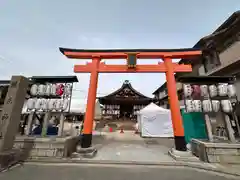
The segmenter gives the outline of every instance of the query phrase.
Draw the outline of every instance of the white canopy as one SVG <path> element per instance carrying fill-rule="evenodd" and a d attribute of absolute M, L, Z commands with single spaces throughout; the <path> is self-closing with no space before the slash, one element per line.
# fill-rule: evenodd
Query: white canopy
<path fill-rule="evenodd" d="M 139 129 L 143 137 L 173 137 L 173 133 L 171 117 L 171 111 L 167 109 L 160 107 L 153 103 L 150 103 L 149 105 L 139 111 L 138 115 L 138 119 Z"/>
<path fill-rule="evenodd" d="M 160 107 L 157 105 L 153 103 L 151 103 L 139 111 L 140 115 L 141 114 L 153 112 L 157 113 L 170 112 L 170 110 L 162 108 L 163 107 Z"/>

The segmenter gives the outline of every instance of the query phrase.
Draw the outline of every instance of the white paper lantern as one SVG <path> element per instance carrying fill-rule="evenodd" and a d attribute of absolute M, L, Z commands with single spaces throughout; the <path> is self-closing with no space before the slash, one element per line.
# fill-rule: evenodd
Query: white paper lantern
<path fill-rule="evenodd" d="M 219 84 L 218 87 L 219 96 L 227 96 L 228 94 L 228 84 Z"/>
<path fill-rule="evenodd" d="M 68 96 L 72 94 L 71 93 L 72 88 L 71 84 L 67 84 L 64 88 L 64 94 Z"/>
<path fill-rule="evenodd" d="M 64 111 L 68 109 L 69 105 L 69 100 L 68 99 L 64 99 L 63 101 L 63 105 L 62 110 L 64 110 Z"/>
<path fill-rule="evenodd" d="M 49 103 L 47 99 L 42 99 L 41 105 L 41 109 L 45 111 L 49 109 L 48 108 Z"/>
<path fill-rule="evenodd" d="M 202 104 L 200 100 L 194 100 L 193 103 L 194 107 L 194 111 L 197 112 L 202 112 Z"/>
<path fill-rule="evenodd" d="M 42 99 L 37 99 L 35 104 L 35 108 L 36 110 L 40 110 L 42 105 Z"/>
<path fill-rule="evenodd" d="M 30 94 L 34 96 L 37 95 L 38 91 L 38 85 L 34 84 L 31 86 L 30 93 Z"/>
<path fill-rule="evenodd" d="M 49 102 L 48 106 L 49 110 L 55 110 L 56 108 L 56 99 L 50 99 Z"/>
<path fill-rule="evenodd" d="M 57 85 L 56 84 L 52 84 L 51 89 L 51 95 L 56 96 Z"/>
<path fill-rule="evenodd" d="M 56 102 L 56 110 L 58 110 L 58 111 L 63 109 L 63 100 L 61 99 L 57 99 Z"/>
<path fill-rule="evenodd" d="M 31 110 L 34 109 L 35 109 L 35 107 L 36 99 L 32 98 L 30 99 L 28 99 L 27 102 L 27 109 Z"/>
<path fill-rule="evenodd" d="M 187 97 L 191 96 L 191 95 L 193 91 L 193 90 L 190 84 L 184 84 L 184 88 L 183 86 L 184 92 L 184 96 Z"/>
<path fill-rule="evenodd" d="M 51 84 L 47 84 L 46 86 L 45 95 L 48 96 L 51 94 Z"/>
<path fill-rule="evenodd" d="M 221 103 L 223 112 L 228 113 L 232 111 L 232 105 L 230 101 L 231 100 L 222 100 Z"/>
<path fill-rule="evenodd" d="M 56 89 L 56 95 L 61 96 L 64 94 L 64 89 L 65 91 L 64 86 L 63 84 L 57 84 Z"/>
<path fill-rule="evenodd" d="M 210 100 L 203 100 L 202 105 L 203 111 L 206 112 L 212 112 L 212 105 Z"/>
<path fill-rule="evenodd" d="M 234 85 L 230 84 L 229 86 L 228 84 L 228 96 L 231 97 L 235 97 L 236 95 L 236 87 Z"/>
<path fill-rule="evenodd" d="M 212 108 L 214 112 L 219 112 L 220 110 L 220 102 L 217 100 L 213 100 L 212 103 Z"/>
<path fill-rule="evenodd" d="M 186 100 L 186 108 L 187 112 L 194 112 L 194 105 L 192 100 Z"/>
<path fill-rule="evenodd" d="M 211 97 L 214 97 L 218 95 L 217 87 L 214 85 L 210 85 L 209 88 L 209 93 Z"/>
<path fill-rule="evenodd" d="M 206 85 L 201 85 L 200 88 L 201 92 L 201 96 L 204 97 L 209 97 L 208 86 Z"/>
<path fill-rule="evenodd" d="M 40 86 L 39 84 L 38 91 L 38 95 L 42 96 L 43 95 L 44 95 L 46 90 L 46 86 L 42 84 Z"/>

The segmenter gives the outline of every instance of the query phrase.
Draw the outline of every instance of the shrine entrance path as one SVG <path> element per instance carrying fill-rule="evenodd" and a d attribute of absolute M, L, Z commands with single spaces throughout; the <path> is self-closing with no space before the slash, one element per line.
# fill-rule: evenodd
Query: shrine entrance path
<path fill-rule="evenodd" d="M 169 149 L 174 145 L 173 139 L 165 138 L 141 138 L 138 134 L 134 134 L 134 131 L 124 131 L 124 133 L 116 132 L 102 133 L 104 134 L 97 136 L 96 134 L 93 138 L 93 144 L 97 147 L 98 151 L 97 155 L 91 160 L 104 160 L 108 161 L 127 162 L 131 161 L 136 162 L 149 162 L 153 163 L 164 162 L 172 162 L 174 161 L 168 154 Z"/>
<path fill-rule="evenodd" d="M 0 174 L 0 180 L 20 180 L 18 179 L 26 180 L 50 180 L 54 179 L 61 180 L 117 180 L 193 180 L 219 180 L 236 179 L 239 177 L 228 176 L 216 173 L 209 172 L 195 169 L 191 169 L 184 167 L 160 167 L 146 166 L 124 165 L 100 165 L 74 164 L 26 164 L 23 166 L 19 167 L 7 172 Z"/>

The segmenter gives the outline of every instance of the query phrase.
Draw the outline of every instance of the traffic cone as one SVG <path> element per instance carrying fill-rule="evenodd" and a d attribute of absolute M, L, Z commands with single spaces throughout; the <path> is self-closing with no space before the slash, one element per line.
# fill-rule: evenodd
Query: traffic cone
<path fill-rule="evenodd" d="M 109 127 L 109 132 L 113 132 L 113 131 L 112 127 Z"/>
<path fill-rule="evenodd" d="M 121 128 L 120 133 L 124 133 L 123 128 Z"/>

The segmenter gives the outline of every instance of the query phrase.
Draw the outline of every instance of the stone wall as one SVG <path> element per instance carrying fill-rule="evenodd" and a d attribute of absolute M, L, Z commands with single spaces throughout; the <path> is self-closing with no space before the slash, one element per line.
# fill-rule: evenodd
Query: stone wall
<path fill-rule="evenodd" d="M 24 153 L 24 159 L 32 158 L 45 157 L 45 158 L 50 157 L 58 158 L 69 157 L 72 153 L 76 151 L 76 147 L 78 140 L 79 142 L 79 137 L 56 138 L 44 138 L 38 137 L 40 138 L 32 137 L 17 137 L 15 141 L 14 148 L 19 149 L 21 149 Z"/>
<path fill-rule="evenodd" d="M 219 163 L 226 164 L 224 163 L 231 164 L 240 164 L 240 143 L 233 144 L 220 142 L 215 143 L 211 143 L 193 139 L 192 142 L 192 150 L 193 154 L 197 156 L 201 160 L 206 162 L 215 163 Z"/>
<path fill-rule="evenodd" d="M 227 163 L 236 164 L 240 164 L 240 147 L 231 147 L 223 146 L 221 147 L 206 147 L 206 151 L 207 157 L 209 162 L 214 163 Z"/>

